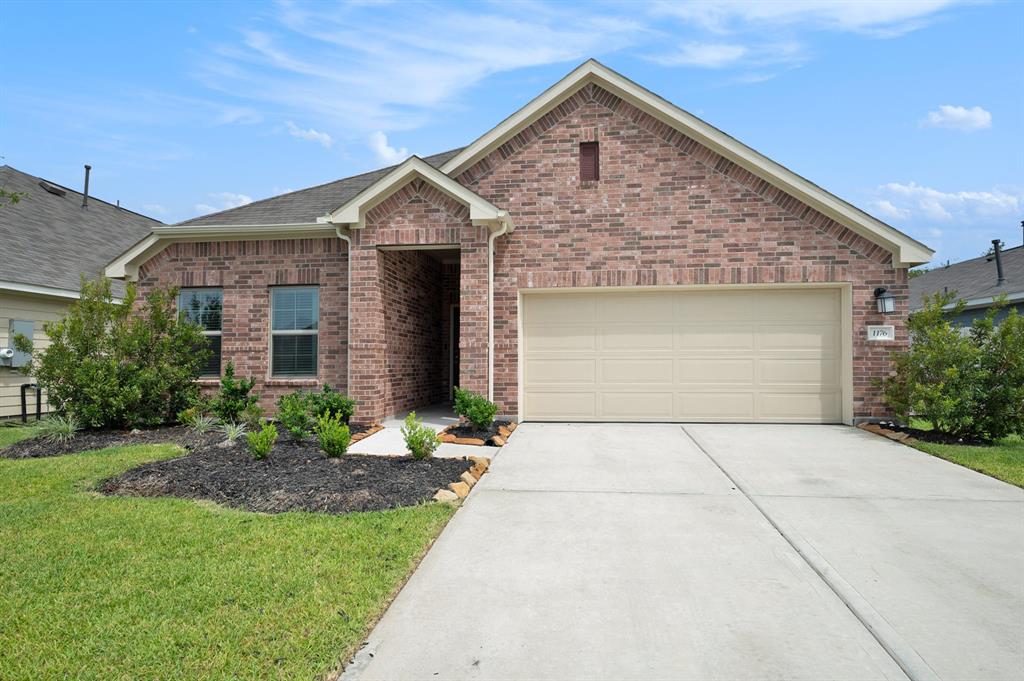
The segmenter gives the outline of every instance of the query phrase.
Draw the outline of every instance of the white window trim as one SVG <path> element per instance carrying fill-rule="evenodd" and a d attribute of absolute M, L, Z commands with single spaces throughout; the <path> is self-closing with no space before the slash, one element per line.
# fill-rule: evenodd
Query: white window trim
<path fill-rule="evenodd" d="M 270 299 L 270 312 L 268 321 L 269 327 L 269 353 L 267 371 L 268 380 L 311 379 L 319 379 L 319 366 L 320 346 L 318 337 L 314 364 L 314 372 L 310 374 L 275 374 L 273 366 L 274 348 L 274 336 L 303 336 L 312 335 L 319 336 L 320 314 L 320 285 L 283 285 L 270 287 L 269 293 Z M 274 290 L 289 289 L 312 289 L 317 292 L 316 303 L 316 315 L 317 329 L 277 330 L 273 329 L 274 303 Z"/>

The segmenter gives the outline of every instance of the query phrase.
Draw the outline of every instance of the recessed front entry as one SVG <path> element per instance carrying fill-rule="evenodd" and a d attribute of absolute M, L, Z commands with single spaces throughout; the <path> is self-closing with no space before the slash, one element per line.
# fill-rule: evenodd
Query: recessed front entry
<path fill-rule="evenodd" d="M 843 421 L 843 349 L 842 296 L 839 288 L 784 288 L 650 291 L 525 292 L 522 298 L 523 418 L 527 420 L 588 421 L 704 421 L 830 423 Z"/>

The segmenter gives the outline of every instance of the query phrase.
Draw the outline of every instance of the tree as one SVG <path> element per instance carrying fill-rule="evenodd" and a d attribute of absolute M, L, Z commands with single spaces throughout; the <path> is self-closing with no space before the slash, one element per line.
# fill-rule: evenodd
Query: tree
<path fill-rule="evenodd" d="M 70 305 L 63 319 L 43 324 L 50 345 L 34 353 L 31 341 L 23 336 L 15 337 L 15 347 L 34 354 L 24 373 L 33 375 L 46 392 L 49 403 L 58 413 L 73 415 L 87 428 L 150 426 L 171 422 L 179 411 L 192 405 L 198 397 L 197 378 L 208 356 L 205 339 L 199 326 L 177 315 L 175 304 L 177 293 L 175 288 L 158 288 L 137 305 L 135 287 L 129 284 L 123 301 L 114 301 L 109 278 L 88 281 L 83 278 L 80 298 Z"/>

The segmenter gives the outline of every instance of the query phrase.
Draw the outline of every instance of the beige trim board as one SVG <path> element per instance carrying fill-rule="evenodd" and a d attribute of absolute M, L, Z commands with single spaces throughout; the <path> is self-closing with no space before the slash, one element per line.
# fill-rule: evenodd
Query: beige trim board
<path fill-rule="evenodd" d="M 173 243 L 186 242 L 265 240 L 276 240 L 337 237 L 335 225 L 315 223 L 307 224 L 258 225 L 235 225 L 171 226 L 155 228 L 152 233 L 132 246 L 108 264 L 103 271 L 107 277 L 133 281 L 137 279 L 139 267 Z"/>
<path fill-rule="evenodd" d="M 927 246 L 828 192 L 707 123 L 592 59 L 581 65 L 561 80 L 471 144 L 441 167 L 445 174 L 455 177 L 546 114 L 565 99 L 586 85 L 595 84 L 678 130 L 871 241 L 880 245 L 892 252 L 896 267 L 908 267 L 928 262 L 935 252 Z"/>
<path fill-rule="evenodd" d="M 365 228 L 365 217 L 367 212 L 415 179 L 421 179 L 456 201 L 469 207 L 471 221 L 475 225 L 496 228 L 503 224 L 508 224 L 511 232 L 511 221 L 507 212 L 501 209 L 416 156 L 412 156 L 385 176 L 362 191 L 346 203 L 318 221 L 326 223 L 347 225 L 353 229 Z"/>
<path fill-rule="evenodd" d="M 518 411 L 516 416 L 520 420 L 526 419 L 526 362 L 528 321 L 526 317 L 527 299 L 548 296 L 587 295 L 605 293 L 653 294 L 669 292 L 705 292 L 710 293 L 728 291 L 760 290 L 771 291 L 798 290 L 832 290 L 838 292 L 838 331 L 840 338 L 836 347 L 838 352 L 839 410 L 842 423 L 853 424 L 853 327 L 852 284 L 847 282 L 820 283 L 709 285 L 592 287 L 564 288 L 519 289 L 517 299 L 517 330 L 518 336 L 517 351 Z M 657 414 L 644 413 L 635 419 L 645 421 L 676 421 L 667 415 L 660 419 Z M 799 417 L 790 417 L 782 413 L 778 418 L 761 419 L 782 422 L 807 422 Z M 831 423 L 837 419 L 833 415 Z M 699 416 L 692 420 L 701 420 Z"/>

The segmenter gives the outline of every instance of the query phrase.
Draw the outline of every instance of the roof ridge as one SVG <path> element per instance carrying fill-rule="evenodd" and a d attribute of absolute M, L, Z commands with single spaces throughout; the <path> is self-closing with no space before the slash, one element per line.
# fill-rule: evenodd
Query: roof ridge
<path fill-rule="evenodd" d="M 71 188 L 49 179 L 23 171 L 8 164 L 3 164 L 0 169 L 6 168 L 23 176 L 49 184 L 80 196 L 84 196 L 83 192 Z M 100 198 L 90 194 L 89 199 L 106 205 L 117 210 L 124 211 L 161 224 L 166 224 L 157 219 Z"/>
<path fill-rule="evenodd" d="M 392 165 L 379 168 L 313 185 L 299 189 L 263 198 L 246 204 L 201 215 L 176 223 L 170 226 L 183 226 L 202 219 L 206 219 L 245 207 L 257 205 L 284 197 L 342 182 L 352 180 L 384 171 L 390 171 L 402 164 L 398 163 Z M 459 151 L 463 148 L 459 147 L 420 158 L 430 164 L 428 159 Z"/>

